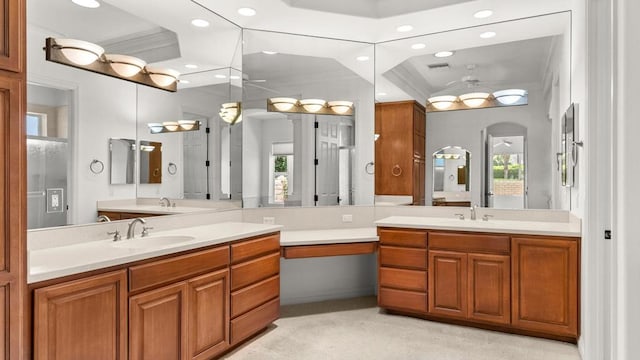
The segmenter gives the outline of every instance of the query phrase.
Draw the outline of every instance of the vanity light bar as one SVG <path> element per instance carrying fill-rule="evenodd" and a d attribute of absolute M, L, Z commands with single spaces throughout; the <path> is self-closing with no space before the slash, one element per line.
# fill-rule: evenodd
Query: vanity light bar
<path fill-rule="evenodd" d="M 190 131 L 198 131 L 201 125 L 200 121 L 192 120 L 181 120 L 177 121 L 168 121 L 160 123 L 148 123 L 147 125 L 149 129 L 152 134 L 167 133 L 172 133 Z"/>
<path fill-rule="evenodd" d="M 458 96 L 446 95 L 434 96 L 426 100 L 426 112 L 437 112 L 489 108 L 498 107 L 517 106 L 528 105 L 528 91 L 521 89 L 507 89 L 493 92 L 492 94 L 478 92 L 465 94 Z"/>
<path fill-rule="evenodd" d="M 349 101 L 339 100 L 326 101 L 322 99 L 304 99 L 300 100 L 293 98 L 283 97 L 267 98 L 267 112 L 274 112 L 297 113 L 333 115 L 345 115 L 349 116 L 354 114 L 354 109 L 353 102 Z"/>
<path fill-rule="evenodd" d="M 51 37 L 46 39 L 45 51 L 46 55 L 46 60 L 57 63 L 97 73 L 151 87 L 176 93 L 179 73 L 174 70 L 148 67 L 143 60 L 129 56 L 114 54 L 104 54 L 104 50 L 99 46 L 86 41 L 71 39 L 56 39 Z"/>

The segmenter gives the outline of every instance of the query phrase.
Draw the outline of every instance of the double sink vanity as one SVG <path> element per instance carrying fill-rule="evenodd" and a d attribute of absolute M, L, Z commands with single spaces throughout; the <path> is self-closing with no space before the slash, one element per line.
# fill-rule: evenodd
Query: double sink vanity
<path fill-rule="evenodd" d="M 281 260 L 377 253 L 378 305 L 389 312 L 470 326 L 576 342 L 579 328 L 579 275 L 580 221 L 567 212 L 521 211 L 495 211 L 489 221 L 460 219 L 452 214 L 453 209 L 406 207 L 347 207 L 319 210 L 333 213 L 321 224 L 314 224 L 309 215 L 308 228 L 295 226 L 276 209 L 253 210 L 251 214 L 236 210 L 182 217 L 147 218 L 146 223 L 155 227 L 146 237 L 140 237 L 141 226 L 131 222 L 133 238 L 116 241 L 106 234 L 115 228 L 125 234 L 126 221 L 41 231 L 29 235 L 29 287 L 32 310 L 34 358 L 151 359 L 212 359 L 232 349 L 266 328 L 280 316 Z M 331 222 L 350 211 L 372 217 L 337 227 Z M 256 217 L 263 214 L 276 217 L 279 225 L 257 223 Z M 317 209 L 299 209 L 311 216 Z"/>

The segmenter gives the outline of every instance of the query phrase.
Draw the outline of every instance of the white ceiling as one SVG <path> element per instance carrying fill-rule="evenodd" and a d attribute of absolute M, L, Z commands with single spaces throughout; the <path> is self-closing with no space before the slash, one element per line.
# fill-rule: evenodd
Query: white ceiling
<path fill-rule="evenodd" d="M 347 1 L 341 0 L 325 0 L 321 1 L 313 0 L 280 0 L 291 7 L 306 9 L 317 10 L 325 12 L 350 15 L 362 17 L 381 18 L 394 16 L 446 6 L 473 1 L 471 0 L 367 0 L 351 0 Z"/>

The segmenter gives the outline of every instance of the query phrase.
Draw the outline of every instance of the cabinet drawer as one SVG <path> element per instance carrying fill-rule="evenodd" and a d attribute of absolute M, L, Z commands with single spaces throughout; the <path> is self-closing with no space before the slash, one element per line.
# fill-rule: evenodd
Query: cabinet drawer
<path fill-rule="evenodd" d="M 231 245 L 231 262 L 235 263 L 253 258 L 265 254 L 279 251 L 280 247 L 280 238 L 279 234 L 273 234 L 273 235 L 262 237 L 256 239 L 238 242 Z"/>
<path fill-rule="evenodd" d="M 509 254 L 510 250 L 510 239 L 508 235 L 493 235 L 471 234 L 467 234 L 443 232 L 429 232 L 429 249 L 449 250 L 462 252 L 499 253 Z"/>
<path fill-rule="evenodd" d="M 232 291 L 270 277 L 279 273 L 280 257 L 280 253 L 278 252 L 246 262 L 231 266 L 231 289 Z"/>
<path fill-rule="evenodd" d="M 267 301 L 279 296 L 280 288 L 280 277 L 277 275 L 268 279 L 234 292 L 231 295 L 231 317 L 233 318 L 246 312 L 258 306 Z"/>
<path fill-rule="evenodd" d="M 398 230 L 382 229 L 379 232 L 379 240 L 380 244 L 384 245 L 408 247 L 419 248 L 427 248 L 427 231 Z"/>
<path fill-rule="evenodd" d="M 427 250 L 425 249 L 402 248 L 398 247 L 380 246 L 380 251 L 379 253 L 381 266 L 389 266 L 411 268 L 422 270 L 427 269 Z"/>
<path fill-rule="evenodd" d="M 427 310 L 427 294 L 425 293 L 410 291 L 385 288 L 380 288 L 379 293 L 379 307 L 386 307 L 401 310 L 405 310 L 425 313 Z"/>
<path fill-rule="evenodd" d="M 425 292 L 427 291 L 427 275 L 425 271 L 410 270 L 393 268 L 380 267 L 379 280 L 380 286 L 385 287 Z"/>
<path fill-rule="evenodd" d="M 255 309 L 231 321 L 230 331 L 231 335 L 231 343 L 235 344 L 248 337 L 265 328 L 279 317 L 280 307 L 280 299 L 278 297 Z"/>
<path fill-rule="evenodd" d="M 170 283 L 191 277 L 229 265 L 229 246 L 222 246 L 213 249 L 175 257 L 146 264 L 135 266 L 129 268 L 129 287 L 131 292 L 151 288 L 158 285 Z"/>

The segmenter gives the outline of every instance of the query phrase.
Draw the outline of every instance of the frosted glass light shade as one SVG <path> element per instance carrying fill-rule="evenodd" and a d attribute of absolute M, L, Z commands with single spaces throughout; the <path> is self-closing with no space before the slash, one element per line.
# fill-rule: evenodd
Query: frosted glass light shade
<path fill-rule="evenodd" d="M 321 110 L 325 105 L 327 101 L 320 99 L 304 99 L 299 101 L 301 102 L 300 103 L 305 110 L 309 112 L 317 112 Z"/>
<path fill-rule="evenodd" d="M 277 110 L 282 111 L 290 111 L 297 103 L 297 99 L 293 98 L 279 97 L 275 98 L 271 98 L 270 100 L 272 104 Z"/>
<path fill-rule="evenodd" d="M 196 121 L 194 120 L 179 120 L 178 123 L 181 128 L 188 131 L 189 130 L 193 129 L 196 123 Z"/>
<path fill-rule="evenodd" d="M 149 76 L 154 83 L 160 86 L 168 86 L 177 81 L 178 77 L 179 77 L 180 73 L 172 69 L 165 69 L 146 66 L 146 70 Z"/>
<path fill-rule="evenodd" d="M 160 133 L 163 129 L 163 125 L 160 123 L 149 123 L 147 124 L 152 134 L 153 133 Z"/>
<path fill-rule="evenodd" d="M 328 106 L 336 113 L 340 114 L 344 114 L 348 112 L 353 106 L 353 102 L 349 101 L 328 101 Z"/>
<path fill-rule="evenodd" d="M 162 125 L 165 126 L 163 127 L 169 131 L 174 131 L 178 130 L 179 126 L 179 123 L 177 122 L 163 122 Z"/>
<path fill-rule="evenodd" d="M 527 91 L 522 89 L 507 89 L 505 90 L 495 91 L 493 94 L 497 101 L 504 105 L 511 105 L 517 102 L 524 96 L 527 94 Z"/>
<path fill-rule="evenodd" d="M 456 100 L 457 100 L 457 96 L 448 95 L 445 95 L 441 96 L 437 96 L 429 98 L 427 100 L 432 106 L 439 110 L 445 110 L 451 107 Z"/>
<path fill-rule="evenodd" d="M 155 148 L 155 146 L 147 145 L 140 145 L 140 150 L 143 151 L 148 152 L 152 152 Z"/>
<path fill-rule="evenodd" d="M 110 65 L 113 70 L 118 74 L 125 77 L 131 77 L 139 73 L 143 69 L 146 64 L 146 62 L 138 58 L 126 55 L 112 54 L 106 54 L 105 57 L 107 61 Z"/>
<path fill-rule="evenodd" d="M 473 93 L 469 93 L 460 95 L 459 97 L 466 106 L 474 108 L 475 107 L 479 107 L 483 105 L 486 101 L 488 98 L 490 94 L 488 93 L 480 92 L 477 92 Z"/>
<path fill-rule="evenodd" d="M 104 49 L 97 45 L 86 41 L 73 39 L 55 39 L 55 44 L 61 51 L 64 56 L 70 61 L 78 65 L 88 65 L 99 59 L 104 53 Z"/>

